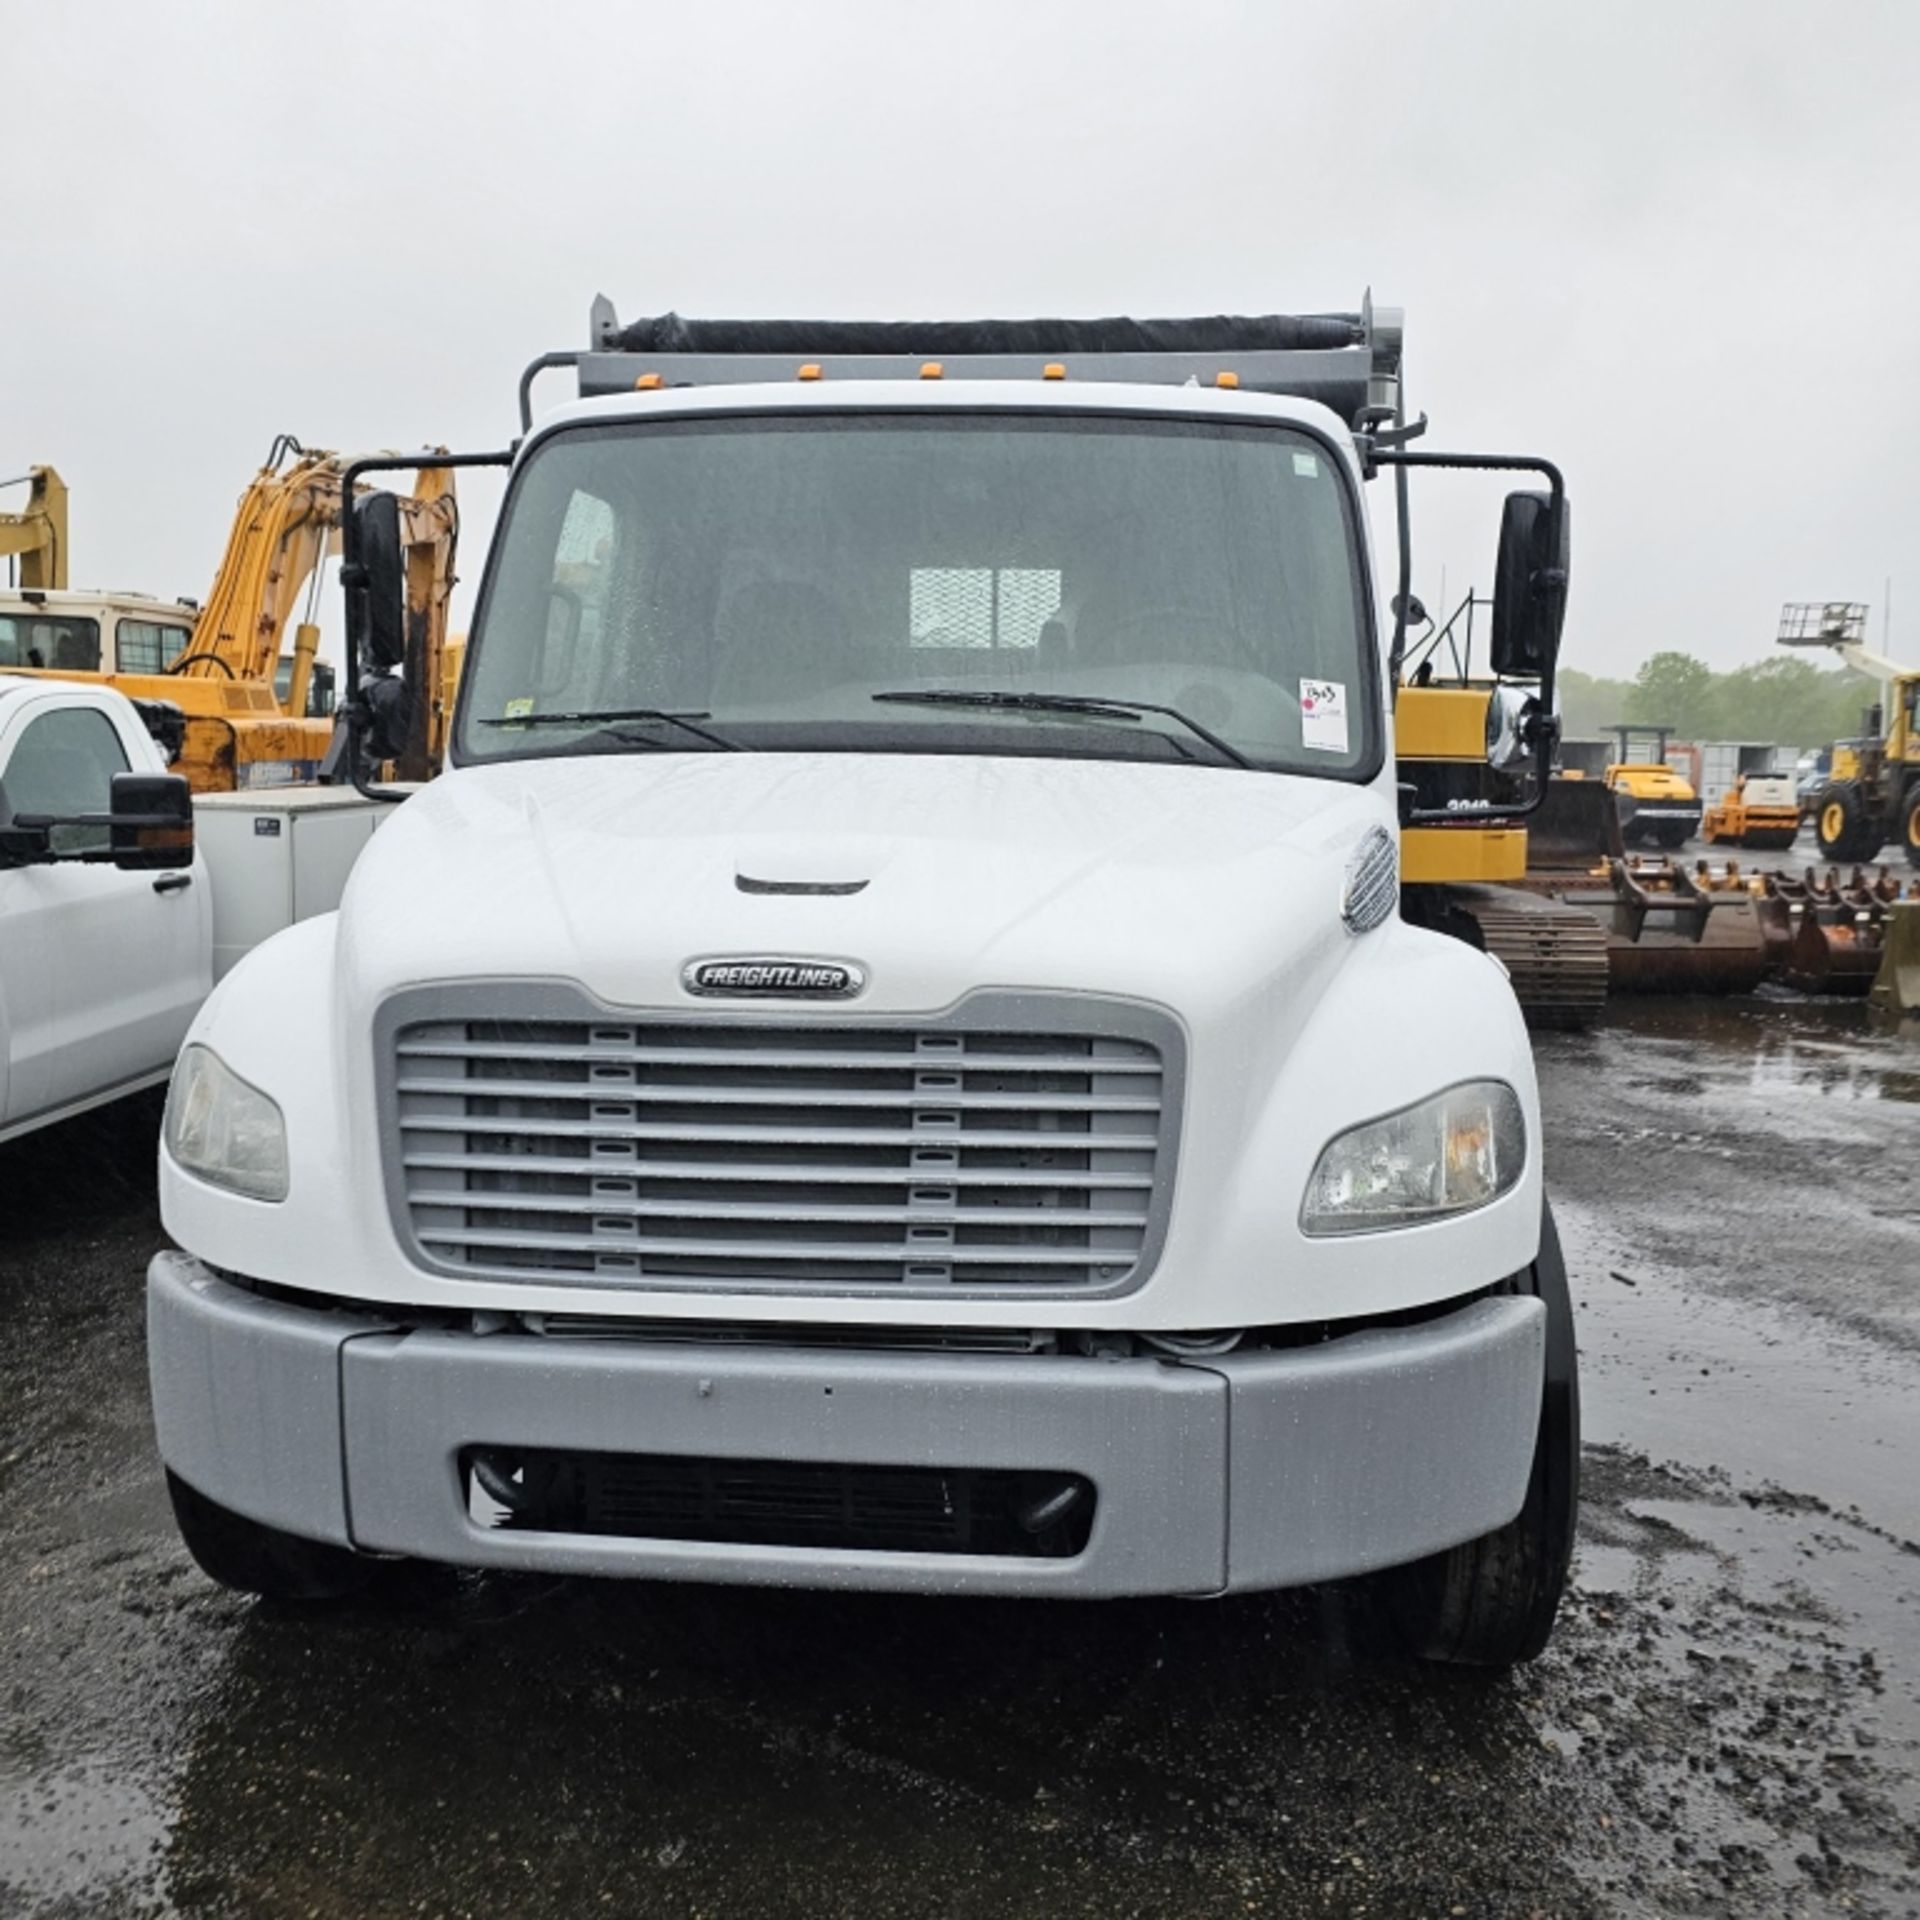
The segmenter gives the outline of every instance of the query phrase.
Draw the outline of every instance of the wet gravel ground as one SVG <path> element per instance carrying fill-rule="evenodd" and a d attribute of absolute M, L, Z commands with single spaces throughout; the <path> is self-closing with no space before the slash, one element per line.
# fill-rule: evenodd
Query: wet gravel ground
<path fill-rule="evenodd" d="M 1920 1907 L 1920 1037 L 1870 1033 L 1863 1012 L 1781 1001 L 1625 1005 L 1602 1032 L 1542 1041 L 1550 1174 L 1580 1305 L 1589 1442 L 1578 1584 L 1546 1658 L 1494 1682 L 1400 1663 L 1362 1597 L 1319 1593 L 1231 1603 L 1044 1607 L 468 1578 L 406 1606 L 302 1616 L 251 1605 L 209 1587 L 174 1541 L 147 1432 L 139 1274 L 161 1237 L 148 1189 L 156 1109 L 139 1102 L 0 1152 L 0 1915 L 1281 1915 L 1286 1916 L 1915 1915 Z"/>

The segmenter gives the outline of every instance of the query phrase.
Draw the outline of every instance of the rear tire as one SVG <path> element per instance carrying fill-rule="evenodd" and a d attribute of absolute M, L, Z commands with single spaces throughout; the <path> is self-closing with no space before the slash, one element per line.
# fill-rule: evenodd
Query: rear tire
<path fill-rule="evenodd" d="M 1541 1416 L 1532 1471 L 1523 1508 L 1514 1520 L 1486 1535 L 1384 1575 L 1390 1609 L 1405 1645 L 1421 1659 L 1497 1670 L 1534 1659 L 1546 1648 L 1565 1587 L 1574 1544 L 1578 1505 L 1580 1435 L 1577 1354 L 1564 1259 L 1550 1209 L 1543 1209 L 1541 1247 L 1536 1261 L 1515 1288 L 1543 1299 L 1548 1313 Z"/>
<path fill-rule="evenodd" d="M 329 1544 L 311 1541 L 248 1519 L 217 1504 L 168 1470 L 167 1485 L 178 1528 L 192 1558 L 204 1573 L 219 1584 L 272 1601 L 301 1604 L 338 1600 L 366 1589 L 384 1563 Z"/>
<path fill-rule="evenodd" d="M 1863 793 L 1851 783 L 1834 783 L 1824 789 L 1816 805 L 1815 822 L 1821 853 L 1826 859 L 1841 862 L 1873 860 L 1881 850 L 1882 836 Z"/>
<path fill-rule="evenodd" d="M 1909 863 L 1920 869 L 1920 782 L 1910 787 L 1904 797 L 1900 814 L 1901 838 Z"/>
<path fill-rule="evenodd" d="M 1667 850 L 1677 849 L 1685 844 L 1692 831 L 1691 827 L 1684 823 L 1663 824 L 1652 831 L 1656 844 Z"/>

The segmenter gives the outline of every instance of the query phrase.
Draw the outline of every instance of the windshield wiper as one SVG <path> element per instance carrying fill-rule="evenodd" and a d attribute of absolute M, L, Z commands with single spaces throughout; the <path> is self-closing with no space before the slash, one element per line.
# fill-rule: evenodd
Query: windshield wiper
<path fill-rule="evenodd" d="M 1234 765 L 1251 770 L 1253 763 L 1247 756 L 1209 728 L 1174 707 L 1117 696 L 1063 694 L 1006 690 L 933 688 L 881 691 L 870 696 L 876 702 L 1070 714 L 1131 720 L 1150 713 L 1169 717 Z"/>
<path fill-rule="evenodd" d="M 645 742 L 645 735 L 621 732 L 610 723 L 633 721 L 664 722 L 721 750 L 742 751 L 741 744 L 696 723 L 711 717 L 705 712 L 684 713 L 650 708 L 630 708 L 612 710 L 541 713 L 480 719 L 479 724 L 491 727 L 518 727 L 568 725 L 593 725 L 609 736 L 638 743 Z"/>

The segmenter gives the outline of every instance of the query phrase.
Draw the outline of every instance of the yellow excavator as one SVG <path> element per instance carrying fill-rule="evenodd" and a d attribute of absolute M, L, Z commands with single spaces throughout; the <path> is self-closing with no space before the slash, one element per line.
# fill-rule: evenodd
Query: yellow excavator
<path fill-rule="evenodd" d="M 1608 850 L 1613 801 L 1599 783 L 1546 779 L 1534 745 L 1541 727 L 1554 728 L 1549 687 L 1543 713 L 1539 682 L 1502 671 L 1496 633 L 1485 664 L 1475 663 L 1474 619 L 1498 603 L 1470 594 L 1438 628 L 1410 595 L 1394 605 L 1401 633 L 1422 625 L 1429 631 L 1396 649 L 1395 739 L 1404 804 L 1402 842 L 1403 909 L 1409 917 L 1468 941 L 1500 959 L 1531 1025 L 1578 1028 L 1594 1021 L 1604 1007 L 1610 975 L 1606 931 L 1594 914 L 1552 898 L 1532 870 L 1538 865 L 1565 867 L 1583 879 Z"/>
<path fill-rule="evenodd" d="M 196 792 L 304 784 L 317 778 L 335 732 L 329 701 L 316 697 L 317 601 L 323 562 L 338 551 L 344 480 L 353 460 L 280 436 L 239 502 L 225 552 L 204 605 L 65 593 L 65 490 L 51 474 L 33 527 L 19 536 L 26 559 L 18 592 L 0 594 L 0 671 L 106 682 L 141 704 Z M 427 778 L 440 762 L 456 656 L 447 647 L 446 626 L 459 522 L 451 470 L 423 464 L 413 494 L 398 496 L 398 535 L 406 556 L 406 676 L 426 690 L 391 772 L 402 781 Z M 12 525 L 0 521 L 0 543 Z"/>

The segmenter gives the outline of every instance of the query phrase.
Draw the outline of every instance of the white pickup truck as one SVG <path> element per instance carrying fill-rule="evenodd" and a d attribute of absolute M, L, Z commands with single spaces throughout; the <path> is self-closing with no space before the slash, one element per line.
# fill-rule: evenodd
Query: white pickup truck
<path fill-rule="evenodd" d="M 167 762 L 130 701 L 106 688 L 0 676 L 0 1142 L 162 1081 L 212 981 L 212 907 L 204 859 L 188 844 L 172 866 L 121 869 L 108 856 L 110 830 L 104 823 L 25 830 L 11 826 L 17 816 L 106 816 L 116 775 L 166 776 Z"/>
<path fill-rule="evenodd" d="M 916 327 L 616 320 L 601 310 L 573 403 L 522 439 L 478 603 L 445 772 L 366 851 L 341 906 L 263 944 L 214 991 L 175 1072 L 161 1162 L 168 1251 L 148 1274 L 150 1360 L 158 1437 L 184 1539 L 216 1579 L 282 1600 L 339 1595 L 401 1560 L 668 1579 L 1030 1596 L 1215 1595 L 1376 1574 L 1420 1653 L 1494 1666 L 1533 1656 L 1547 1640 L 1572 1547 L 1579 1431 L 1571 1307 L 1543 1190 L 1539 1107 L 1525 1026 L 1495 961 L 1398 913 L 1393 624 L 1376 607 L 1362 483 L 1393 462 L 1535 469 L 1553 492 L 1508 496 L 1495 597 L 1494 664 L 1551 678 L 1566 568 L 1560 476 L 1543 461 L 1401 452 L 1397 330 L 1376 316 Z M 401 627 L 398 550 L 355 517 L 343 569 L 361 672 L 348 711 L 377 744 Z"/>
<path fill-rule="evenodd" d="M 189 1024 L 215 981 L 258 941 L 292 921 L 336 907 L 353 859 L 388 809 L 347 789 L 209 795 L 193 806 L 132 701 L 107 687 L 0 673 L 0 1143 L 166 1080 Z M 135 846 L 139 830 L 123 823 L 118 860 L 114 848 L 115 780 L 131 780 L 136 805 L 158 806 L 171 845 Z"/>

